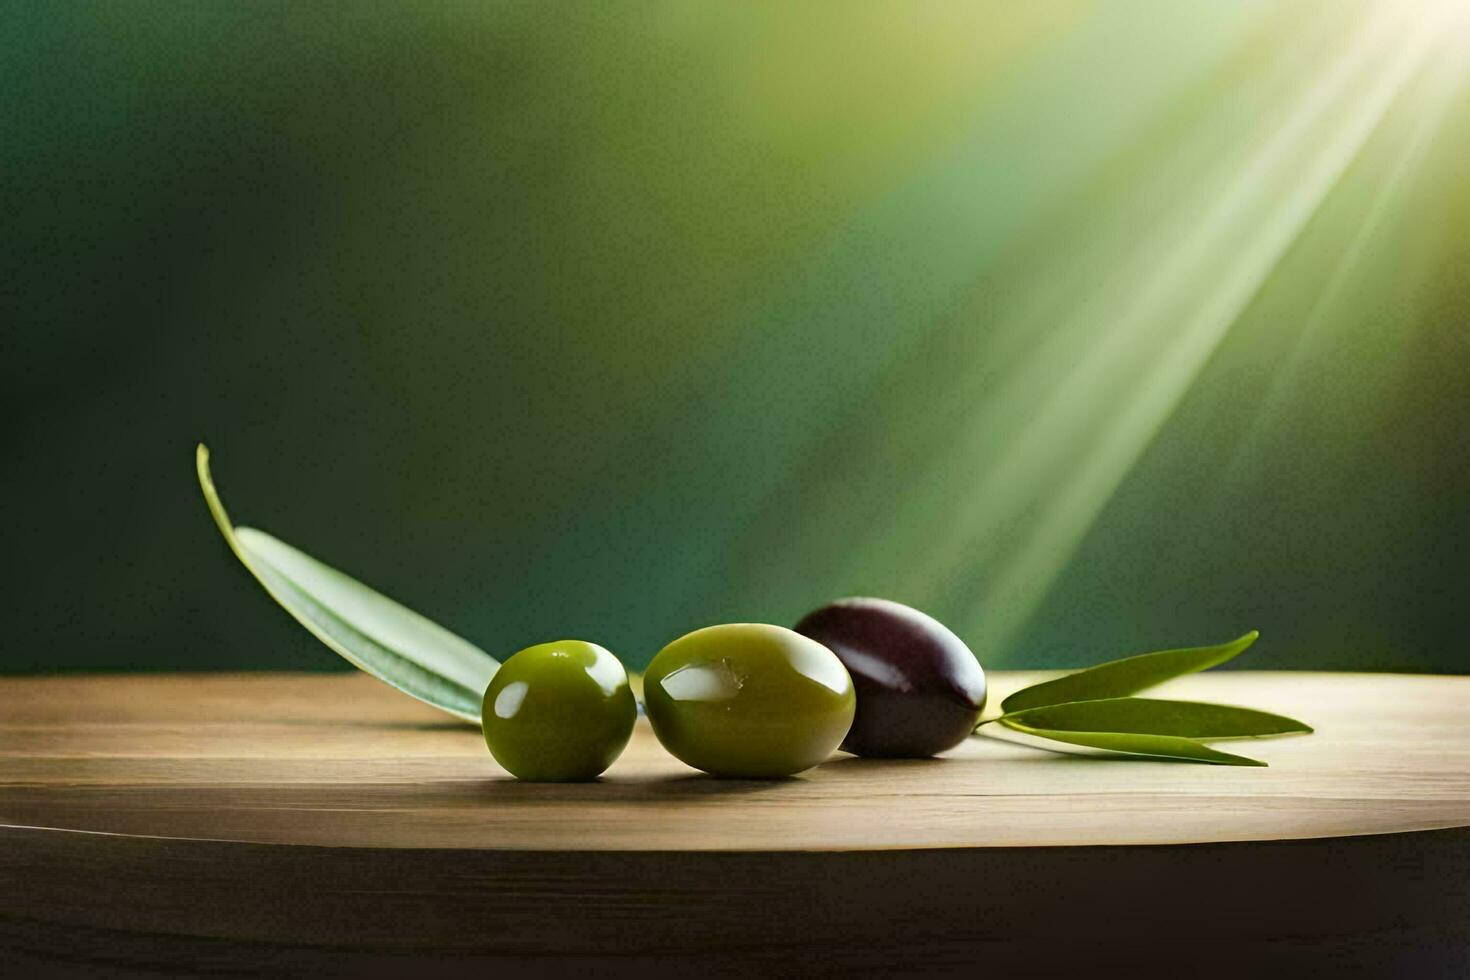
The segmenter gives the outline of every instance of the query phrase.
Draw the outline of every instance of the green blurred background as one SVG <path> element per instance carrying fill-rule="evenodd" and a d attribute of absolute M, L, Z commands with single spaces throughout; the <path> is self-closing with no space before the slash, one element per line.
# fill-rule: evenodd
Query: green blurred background
<path fill-rule="evenodd" d="M 388 3 L 9 3 L 0 8 L 0 317 L 7 428 L 2 491 L 6 624 L 0 671 L 344 667 L 275 607 L 228 553 L 209 520 L 192 474 L 195 441 L 208 441 L 220 490 L 238 522 L 262 527 L 422 611 L 498 655 L 563 635 L 599 640 L 636 667 L 681 631 L 726 619 L 786 622 L 841 594 L 880 594 L 924 607 L 964 635 L 989 667 L 1061 666 L 1262 630 L 1263 640 L 1239 666 L 1465 671 L 1470 550 L 1470 23 L 1457 2 L 1156 0 L 1098 3 Z"/>

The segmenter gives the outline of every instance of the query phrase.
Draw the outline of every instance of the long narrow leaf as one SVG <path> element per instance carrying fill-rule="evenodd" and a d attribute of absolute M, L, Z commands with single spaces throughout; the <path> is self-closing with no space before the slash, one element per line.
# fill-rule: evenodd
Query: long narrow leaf
<path fill-rule="evenodd" d="M 212 516 L 232 551 L 278 604 L 331 649 L 361 669 L 400 690 L 464 720 L 479 723 L 482 694 L 499 663 L 469 642 L 343 573 L 259 530 L 233 526 L 217 492 L 209 469 L 209 452 L 202 443 L 195 452 L 199 482 Z"/>
<path fill-rule="evenodd" d="M 1036 729 L 1083 732 L 1125 733 L 1207 739 L 1252 737 L 1311 732 L 1311 727 L 1294 719 L 1248 708 L 1198 702 L 1129 697 L 1058 704 L 1023 710 L 1003 716 L 1000 720 Z"/>
<path fill-rule="evenodd" d="M 1012 721 L 1002 719 L 1003 724 L 1019 732 L 1065 743 L 1096 748 L 1129 756 L 1171 759 L 1219 765 L 1264 767 L 1266 763 L 1253 759 L 1216 750 L 1191 739 L 1174 736 L 1128 733 L 1064 731 L 1031 727 Z"/>
<path fill-rule="evenodd" d="M 1235 640 L 1215 646 L 1178 649 L 1139 655 L 1109 662 L 1023 689 L 1006 698 L 1001 707 L 1008 713 L 1054 704 L 1124 697 L 1178 676 L 1203 670 L 1228 661 L 1248 648 L 1260 634 L 1252 631 Z"/>

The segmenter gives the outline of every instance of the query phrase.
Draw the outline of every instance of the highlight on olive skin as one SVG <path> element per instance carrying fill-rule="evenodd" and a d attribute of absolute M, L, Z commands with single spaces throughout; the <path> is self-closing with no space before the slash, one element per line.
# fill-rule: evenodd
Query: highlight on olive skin
<path fill-rule="evenodd" d="M 645 709 L 655 735 L 670 753 L 692 767 L 717 776 L 740 778 L 778 778 L 806 770 L 828 759 L 845 737 L 854 717 L 855 694 L 851 676 L 836 655 L 822 644 L 783 627 L 766 624 L 725 624 L 698 629 L 668 644 L 653 658 L 644 677 Z"/>
<path fill-rule="evenodd" d="M 856 691 L 856 718 L 841 748 L 861 756 L 900 758 L 926 758 L 959 745 L 974 730 L 987 701 L 986 675 L 968 646 L 939 621 L 918 610 L 890 600 L 871 598 L 841 598 L 806 615 L 794 629 L 830 648 L 850 672 Z"/>
<path fill-rule="evenodd" d="M 531 781 L 564 782 L 593 780 L 601 774 L 618 758 L 630 739 L 638 711 L 624 667 L 612 653 L 597 644 L 576 640 L 565 640 L 528 647 L 512 656 L 495 672 L 483 696 L 482 727 L 487 746 L 498 763 L 517 778 Z"/>

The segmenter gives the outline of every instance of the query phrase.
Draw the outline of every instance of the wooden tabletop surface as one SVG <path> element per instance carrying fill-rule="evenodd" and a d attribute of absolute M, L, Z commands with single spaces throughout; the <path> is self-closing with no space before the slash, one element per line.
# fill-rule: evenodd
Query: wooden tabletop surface
<path fill-rule="evenodd" d="M 974 974 L 976 964 L 1021 975 L 1098 974 L 1109 962 L 1138 974 L 1145 951 L 1168 976 L 1184 961 L 1198 978 L 1318 970 L 1329 956 L 1334 976 L 1456 975 L 1470 953 L 1470 677 L 1218 672 L 1174 681 L 1160 692 L 1276 710 L 1314 723 L 1317 734 L 1239 745 L 1270 768 L 1229 768 L 1156 761 L 1079 758 L 981 737 L 938 760 L 895 762 L 839 757 L 799 777 L 776 782 L 720 781 L 691 771 L 663 752 L 642 722 L 629 749 L 600 782 L 572 785 L 521 784 L 497 769 L 475 731 L 362 675 L 74 676 L 0 679 L 0 975 L 298 974 L 303 975 L 564 975 L 575 968 L 605 975 Z M 994 675 L 996 699 L 1038 675 Z"/>
<path fill-rule="evenodd" d="M 1262 769 L 1064 755 L 982 736 L 933 761 L 877 761 L 841 756 L 796 778 L 775 782 L 718 780 L 693 772 L 663 751 L 641 720 L 628 750 L 600 782 L 585 784 L 529 784 L 510 779 L 491 759 L 477 732 L 363 675 L 231 674 L 31 677 L 0 680 L 0 825 L 151 836 L 354 847 L 609 850 L 825 850 L 1165 843 L 1309 838 L 1470 826 L 1470 678 L 1395 675 L 1219 672 L 1174 681 L 1161 692 L 1279 711 L 1316 725 L 1315 735 L 1249 742 L 1238 748 L 1271 764 Z M 992 678 L 997 699 L 1039 675 L 1001 672 Z"/>

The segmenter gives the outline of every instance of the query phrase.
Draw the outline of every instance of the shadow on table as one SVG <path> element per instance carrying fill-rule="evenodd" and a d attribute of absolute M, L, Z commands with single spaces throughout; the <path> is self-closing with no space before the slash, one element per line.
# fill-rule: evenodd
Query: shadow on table
<path fill-rule="evenodd" d="M 589 782 L 551 783 L 528 782 L 507 776 L 478 780 L 465 785 L 488 803 L 525 802 L 573 802 L 633 804 L 658 804 L 670 801 L 752 795 L 780 788 L 799 785 L 802 781 L 800 776 L 761 780 L 715 778 L 703 773 L 692 773 L 673 776 L 649 778 L 628 777 L 600 778 Z"/>

